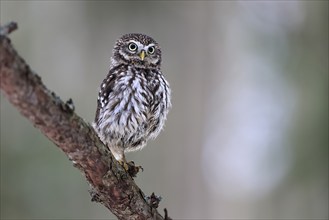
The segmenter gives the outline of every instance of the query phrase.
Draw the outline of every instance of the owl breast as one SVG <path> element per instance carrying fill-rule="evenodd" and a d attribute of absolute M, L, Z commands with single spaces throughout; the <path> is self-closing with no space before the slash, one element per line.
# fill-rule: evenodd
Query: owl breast
<path fill-rule="evenodd" d="M 98 101 L 98 112 L 96 116 L 95 126 L 102 141 L 107 144 L 123 147 L 125 151 L 131 151 L 140 149 L 145 146 L 147 141 L 156 137 L 163 127 L 170 105 L 170 92 L 168 83 L 164 78 L 159 70 L 137 69 L 130 67 L 119 68 L 108 75 L 106 79 L 102 83 Z"/>

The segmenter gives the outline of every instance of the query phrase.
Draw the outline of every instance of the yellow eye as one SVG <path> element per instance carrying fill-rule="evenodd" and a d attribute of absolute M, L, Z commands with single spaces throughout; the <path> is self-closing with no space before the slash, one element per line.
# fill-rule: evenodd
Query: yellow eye
<path fill-rule="evenodd" d="M 135 43 L 129 43 L 128 45 L 128 49 L 131 51 L 136 51 L 138 47 Z"/>
<path fill-rule="evenodd" d="M 150 46 L 147 51 L 149 55 L 150 54 L 153 54 L 155 51 L 155 47 L 154 46 Z"/>

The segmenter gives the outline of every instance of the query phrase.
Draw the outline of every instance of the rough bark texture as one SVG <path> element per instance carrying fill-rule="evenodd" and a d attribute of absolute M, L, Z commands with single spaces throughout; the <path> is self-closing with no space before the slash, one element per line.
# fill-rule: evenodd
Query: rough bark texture
<path fill-rule="evenodd" d="M 146 200 L 143 193 L 135 183 L 131 177 L 113 157 L 110 151 L 101 142 L 91 126 L 74 113 L 74 107 L 71 100 L 65 103 L 54 93 L 48 90 L 42 82 L 40 77 L 35 73 L 31 69 L 17 53 L 6 35 L 15 29 L 12 23 L 0 28 L 0 89 L 10 102 L 44 134 L 62 150 L 79 170 L 83 172 L 92 189 L 90 192 L 93 200 L 101 203 L 120 219 L 165 219 Z"/>

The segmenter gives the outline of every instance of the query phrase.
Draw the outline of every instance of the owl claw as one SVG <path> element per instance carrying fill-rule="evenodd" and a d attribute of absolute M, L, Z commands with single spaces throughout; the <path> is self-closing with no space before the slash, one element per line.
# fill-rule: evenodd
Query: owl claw
<path fill-rule="evenodd" d="M 142 166 L 135 166 L 135 163 L 132 161 L 128 162 L 124 161 L 119 161 L 123 168 L 128 172 L 131 177 L 136 177 L 137 173 L 141 170 L 142 172 L 143 170 Z"/>

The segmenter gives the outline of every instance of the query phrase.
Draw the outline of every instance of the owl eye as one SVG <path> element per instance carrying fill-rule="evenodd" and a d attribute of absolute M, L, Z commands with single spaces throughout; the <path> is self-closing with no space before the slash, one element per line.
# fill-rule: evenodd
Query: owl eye
<path fill-rule="evenodd" d="M 153 54 L 155 51 L 155 47 L 154 46 L 150 46 L 147 51 L 149 55 L 150 54 Z"/>
<path fill-rule="evenodd" d="M 137 50 L 138 46 L 134 43 L 129 43 L 128 48 L 129 50 L 134 52 L 135 51 Z"/>

